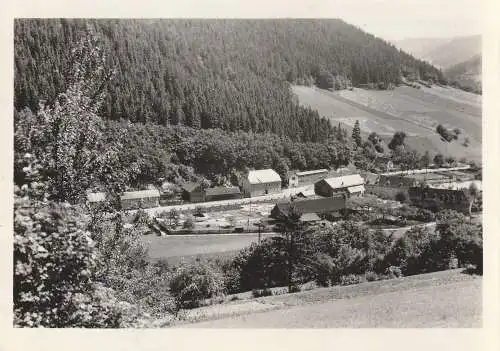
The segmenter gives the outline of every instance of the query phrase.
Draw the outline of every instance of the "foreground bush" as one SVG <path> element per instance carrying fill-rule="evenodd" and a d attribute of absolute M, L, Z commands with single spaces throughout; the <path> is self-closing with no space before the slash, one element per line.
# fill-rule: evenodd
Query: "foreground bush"
<path fill-rule="evenodd" d="M 119 327 L 134 320 L 132 305 L 118 302 L 112 289 L 105 289 L 94 279 L 97 266 L 98 253 L 93 240 L 79 209 L 65 204 L 41 203 L 15 197 L 14 219 L 14 324 L 18 326 L 39 327 Z"/>
<path fill-rule="evenodd" d="M 220 297 L 224 295 L 225 282 L 222 274 L 209 264 L 201 262 L 196 262 L 192 264 L 184 266 L 179 266 L 173 274 L 169 285 L 171 294 L 174 298 L 177 309 L 198 307 L 204 299 Z"/>

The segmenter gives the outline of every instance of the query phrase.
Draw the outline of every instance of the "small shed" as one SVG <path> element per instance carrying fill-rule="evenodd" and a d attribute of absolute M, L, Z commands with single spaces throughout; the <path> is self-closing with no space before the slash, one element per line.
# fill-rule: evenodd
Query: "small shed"
<path fill-rule="evenodd" d="M 200 183 L 192 182 L 188 182 L 190 183 L 185 183 L 182 187 L 182 196 L 183 200 L 191 202 L 203 202 L 204 200 L 204 193 Z"/>
<path fill-rule="evenodd" d="M 223 200 L 240 199 L 242 196 L 240 189 L 237 187 L 217 187 L 213 188 L 209 188 L 205 190 L 205 201 L 218 201 Z"/>
<path fill-rule="evenodd" d="M 277 172 L 272 169 L 265 169 L 261 170 L 250 170 L 244 179 L 243 178 L 242 184 L 244 195 L 251 197 L 260 196 L 269 194 L 273 194 L 281 192 L 281 184 L 282 180 L 280 176 Z"/>
<path fill-rule="evenodd" d="M 155 190 L 149 189 L 151 190 L 133 191 L 123 193 L 120 197 L 122 208 L 126 210 L 132 209 L 159 207 L 160 193 L 156 188 Z"/>

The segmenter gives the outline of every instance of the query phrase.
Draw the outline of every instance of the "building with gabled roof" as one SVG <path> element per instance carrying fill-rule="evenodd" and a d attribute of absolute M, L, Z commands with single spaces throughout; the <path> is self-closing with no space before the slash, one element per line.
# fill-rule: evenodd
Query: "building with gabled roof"
<path fill-rule="evenodd" d="M 234 199 L 238 199 L 242 197 L 241 190 L 237 187 L 216 187 L 212 188 L 207 188 L 205 191 L 205 201 L 216 201 Z"/>
<path fill-rule="evenodd" d="M 317 195 L 329 197 L 341 194 L 343 194 L 348 197 L 353 196 L 362 196 L 365 190 L 364 185 L 364 179 L 358 174 L 327 178 L 320 180 L 314 184 L 314 188 Z"/>
<path fill-rule="evenodd" d="M 296 187 L 305 184 L 311 184 L 320 179 L 325 178 L 328 174 L 328 169 L 319 169 L 315 170 L 305 171 L 291 173 L 289 180 L 289 187 Z"/>
<path fill-rule="evenodd" d="M 260 196 L 269 194 L 273 194 L 281 192 L 281 186 L 282 180 L 280 176 L 277 172 L 272 169 L 265 169 L 261 170 L 250 170 L 247 175 L 243 178 L 242 182 L 242 186 L 243 190 L 245 196 L 250 197 Z"/>
<path fill-rule="evenodd" d="M 124 192 L 120 197 L 121 205 L 124 210 L 131 209 L 159 207 L 160 192 L 156 189 L 151 189 L 149 190 L 134 191 Z"/>
<path fill-rule="evenodd" d="M 200 202 L 204 201 L 204 193 L 202 187 L 200 183 L 192 182 L 187 182 L 189 183 L 184 183 L 182 186 L 182 199 L 186 201 L 195 202 Z"/>
<path fill-rule="evenodd" d="M 271 211 L 271 217 L 277 219 L 284 215 L 288 215 L 292 206 L 303 215 L 312 213 L 316 214 L 337 212 L 346 209 L 346 198 L 342 196 L 336 197 L 320 197 L 301 199 L 297 199 L 294 201 L 278 202 Z"/>

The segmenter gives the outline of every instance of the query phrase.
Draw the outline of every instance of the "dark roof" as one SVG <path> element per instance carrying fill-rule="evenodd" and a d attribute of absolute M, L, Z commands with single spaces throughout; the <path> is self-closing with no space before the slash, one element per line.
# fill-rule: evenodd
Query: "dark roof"
<path fill-rule="evenodd" d="M 303 214 L 309 213 L 313 213 L 332 212 L 340 210 L 346 208 L 346 199 L 342 197 L 318 197 L 314 198 L 298 199 L 293 202 L 293 204 L 297 210 Z M 277 209 L 281 214 L 288 214 L 289 211 L 292 204 L 292 202 L 286 202 L 282 202 L 277 204 L 273 210 L 275 213 Z"/>
<path fill-rule="evenodd" d="M 183 190 L 188 192 L 192 192 L 199 189 L 198 188 L 201 186 L 199 183 L 193 182 L 187 182 L 189 183 L 184 183 L 182 187 Z"/>
<path fill-rule="evenodd" d="M 205 191 L 206 196 L 224 195 L 233 194 L 239 194 L 241 193 L 239 188 L 237 187 L 217 187 L 213 188 L 207 188 Z"/>

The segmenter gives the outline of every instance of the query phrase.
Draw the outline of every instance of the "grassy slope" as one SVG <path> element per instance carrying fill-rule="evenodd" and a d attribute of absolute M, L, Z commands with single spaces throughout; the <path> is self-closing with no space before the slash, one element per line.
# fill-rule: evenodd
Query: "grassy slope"
<path fill-rule="evenodd" d="M 205 320 L 207 321 L 185 326 L 199 328 L 214 327 L 225 328 L 229 327 L 234 328 L 254 327 L 265 328 L 308 328 L 357 327 L 481 327 L 481 294 L 482 278 L 461 273 L 459 269 L 384 281 L 365 283 L 342 287 L 323 288 L 300 293 L 260 298 L 247 301 L 237 301 L 227 304 L 207 307 L 191 311 L 187 314 L 187 321 Z"/>
<path fill-rule="evenodd" d="M 465 157 L 476 160 L 481 160 L 481 107 L 480 98 L 476 95 L 451 88 L 423 88 L 419 90 L 408 87 L 399 87 L 391 91 L 383 91 L 356 89 L 332 92 L 309 87 L 294 86 L 293 90 L 298 97 L 301 104 L 317 109 L 320 115 L 330 118 L 333 123 L 340 123 L 352 127 L 355 121 L 359 120 L 362 131 L 366 134 L 375 131 L 389 141 L 394 131 L 405 131 L 408 136 L 408 144 L 422 153 L 428 150 L 432 153 L 442 153 L 446 155 L 452 155 L 458 158 Z M 438 124 L 442 124 L 450 128 L 461 128 L 463 133 L 458 140 L 450 143 L 442 141 L 435 129 Z M 462 143 L 466 136 L 470 141 L 469 147 L 464 147 Z"/>

